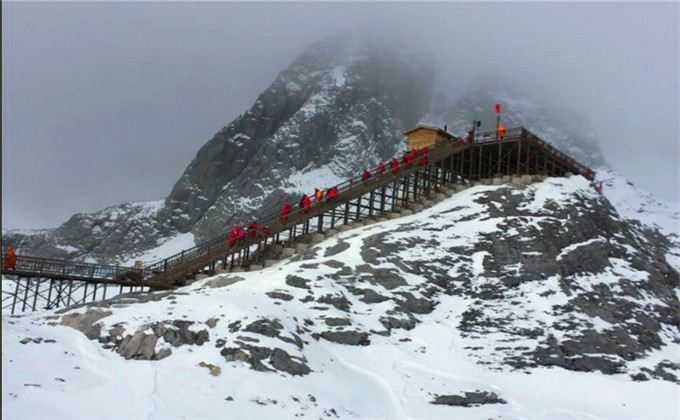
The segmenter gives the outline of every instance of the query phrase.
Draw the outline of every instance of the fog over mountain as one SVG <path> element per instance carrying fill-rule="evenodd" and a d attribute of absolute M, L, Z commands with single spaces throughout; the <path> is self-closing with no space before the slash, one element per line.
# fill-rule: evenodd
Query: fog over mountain
<path fill-rule="evenodd" d="M 575 112 L 586 119 L 607 163 L 644 189 L 678 205 L 678 4 L 376 4 L 102 3 L 4 3 L 3 8 L 3 228 L 38 228 L 58 226 L 76 212 L 91 212 L 119 202 L 165 198 L 175 182 L 208 139 L 255 103 L 256 99 L 303 50 L 316 41 L 347 32 L 388 41 L 398 51 L 415 52 L 414 65 L 422 64 L 425 72 L 433 61 L 432 105 L 450 109 L 478 87 L 490 81 L 563 112 L 562 119 Z M 507 103 L 508 116 L 514 107 Z"/>

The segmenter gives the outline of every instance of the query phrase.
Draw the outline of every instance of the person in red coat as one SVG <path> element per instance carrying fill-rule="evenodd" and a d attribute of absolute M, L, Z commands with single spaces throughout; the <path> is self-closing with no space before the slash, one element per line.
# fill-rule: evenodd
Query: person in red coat
<path fill-rule="evenodd" d="M 407 162 L 414 162 L 416 159 L 418 155 L 418 151 L 414 149 L 408 154 L 407 158 Z"/>
<path fill-rule="evenodd" d="M 377 173 L 380 174 L 384 172 L 385 172 L 386 168 L 384 164 L 385 163 L 380 163 L 377 168 Z"/>
<path fill-rule="evenodd" d="M 372 175 L 371 174 L 368 170 L 364 170 L 361 176 L 361 179 L 364 181 L 366 181 L 371 178 Z"/>
<path fill-rule="evenodd" d="M 399 169 L 399 163 L 397 159 L 393 157 L 390 161 L 391 169 L 392 173 L 395 175 L 398 173 Z"/>
<path fill-rule="evenodd" d="M 290 214 L 291 208 L 290 204 L 285 199 L 281 210 L 281 223 L 284 224 L 287 222 L 288 215 Z"/>
<path fill-rule="evenodd" d="M 236 231 L 236 240 L 239 244 L 240 243 L 244 242 L 245 238 L 245 231 L 242 227 L 238 226 L 235 227 Z"/>
<path fill-rule="evenodd" d="M 235 228 L 227 235 L 227 240 L 229 243 L 230 247 L 233 246 L 236 239 L 236 235 Z"/>
<path fill-rule="evenodd" d="M 301 208 L 303 208 L 305 212 L 309 212 L 310 211 L 311 203 L 311 199 L 305 194 L 302 199 L 300 204 Z"/>
<path fill-rule="evenodd" d="M 420 165 L 427 165 L 428 163 L 428 149 L 427 147 L 423 147 L 425 148 L 421 149 L 421 156 Z"/>
<path fill-rule="evenodd" d="M 256 221 L 252 221 L 248 228 L 248 237 L 254 239 L 256 238 L 259 232 L 258 232 L 260 228 L 260 224 L 259 226 Z"/>
<path fill-rule="evenodd" d="M 7 247 L 5 259 L 5 267 L 11 269 L 15 269 L 16 267 L 17 257 L 13 248 L 14 247 Z"/>
<path fill-rule="evenodd" d="M 336 198 L 338 195 L 338 191 L 337 187 L 332 187 L 327 191 L 326 196 L 326 200 L 329 201 Z"/>

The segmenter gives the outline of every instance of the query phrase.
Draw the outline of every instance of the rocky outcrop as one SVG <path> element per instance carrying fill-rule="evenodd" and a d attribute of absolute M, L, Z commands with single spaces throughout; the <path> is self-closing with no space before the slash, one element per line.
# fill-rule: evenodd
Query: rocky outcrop
<path fill-rule="evenodd" d="M 152 323 L 145 325 L 134 333 L 124 335 L 124 325 L 118 325 L 108 331 L 108 335 L 99 337 L 99 341 L 108 348 L 113 349 L 126 359 L 143 360 L 159 360 L 171 355 L 171 349 L 166 346 L 159 348 L 157 346 L 159 340 L 173 347 L 179 347 L 185 345 L 195 345 L 200 346 L 209 340 L 209 334 L 207 330 L 203 330 L 196 332 L 188 329 L 196 323 L 192 321 L 174 320 L 170 321 Z"/>
<path fill-rule="evenodd" d="M 291 355 L 279 348 L 270 348 L 247 345 L 242 343 L 239 348 L 228 347 L 221 350 L 221 354 L 227 362 L 231 362 L 238 361 L 248 363 L 253 370 L 264 372 L 275 371 L 285 372 L 291 375 L 305 375 L 311 372 L 311 369 L 305 364 L 306 360 Z"/>
<path fill-rule="evenodd" d="M 465 392 L 463 396 L 459 395 L 437 395 L 431 404 L 455 406 L 468 407 L 475 407 L 487 404 L 506 404 L 506 401 L 501 398 L 494 392 L 478 391 L 474 392 Z"/>
<path fill-rule="evenodd" d="M 91 309 L 82 314 L 78 313 L 68 314 L 62 317 L 61 321 L 61 325 L 68 326 L 80 331 L 89 339 L 99 339 L 101 332 L 101 325 L 97 322 L 107 316 L 111 315 L 112 311 L 104 311 L 100 309 Z"/>
<path fill-rule="evenodd" d="M 319 334 L 316 333 L 312 335 L 315 339 L 323 338 L 329 341 L 342 344 L 357 346 L 365 346 L 370 344 L 370 341 L 368 333 L 355 331 L 325 331 Z"/>

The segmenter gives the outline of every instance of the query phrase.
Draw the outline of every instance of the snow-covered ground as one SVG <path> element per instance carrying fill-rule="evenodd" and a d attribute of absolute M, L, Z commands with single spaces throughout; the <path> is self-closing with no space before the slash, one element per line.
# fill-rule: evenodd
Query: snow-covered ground
<path fill-rule="evenodd" d="M 147 265 L 157 261 L 168 257 L 195 246 L 196 245 L 193 233 L 187 232 L 189 233 L 179 234 L 170 238 L 164 238 L 158 242 L 160 242 L 159 246 L 148 251 L 141 255 L 129 259 L 122 264 L 124 266 L 134 266 L 136 261 L 142 261 L 144 265 Z"/>
<path fill-rule="evenodd" d="M 674 244 L 674 248 L 667 253 L 666 257 L 676 270 L 680 270 L 680 203 L 672 201 L 663 201 L 637 187 L 625 177 L 607 168 L 603 167 L 597 169 L 597 182 L 603 180 L 603 193 L 612 203 L 620 214 L 627 219 L 636 220 L 647 226 L 658 229 L 662 233 Z"/>
<path fill-rule="evenodd" d="M 606 168 L 597 168 L 597 182 L 603 179 L 603 193 L 614 205 L 619 213 L 629 219 L 637 220 L 646 225 L 657 228 L 666 235 L 680 236 L 680 203 L 671 201 L 663 201 L 637 187 L 624 176 Z"/>
<path fill-rule="evenodd" d="M 458 300 L 449 296 L 428 320 L 403 336 L 412 341 L 395 344 L 393 339 L 377 338 L 367 347 L 346 346 L 320 341 L 309 348 L 305 355 L 315 371 L 303 377 L 253 371 L 244 363 L 227 363 L 214 349 L 214 340 L 202 345 L 175 349 L 172 356 L 158 362 L 126 360 L 68 327 L 32 326 L 31 318 L 3 320 L 3 419 L 40 418 L 96 419 L 145 418 L 151 419 L 340 417 L 383 418 L 520 418 L 547 419 L 678 418 L 678 385 L 663 381 L 633 382 L 629 378 L 548 368 L 535 369 L 530 375 L 523 372 L 495 372 L 473 363 L 466 356 L 465 341 L 451 324 L 452 318 L 461 312 Z M 264 283 L 272 273 L 248 274 L 240 287 L 206 296 L 202 295 L 182 300 L 192 316 L 212 316 L 221 304 L 228 320 L 232 312 L 224 301 L 239 298 L 238 310 L 257 311 L 262 314 L 281 313 L 280 308 L 260 297 L 255 283 Z M 509 403 L 466 408 L 428 404 L 435 394 L 454 394 L 474 390 L 494 391 Z M 202 361 L 220 366 L 223 373 L 215 378 L 199 365 Z M 19 344 L 24 337 L 43 337 L 42 344 Z M 159 307 L 142 309 L 141 316 Z M 678 356 L 669 350 L 666 359 Z M 305 317 L 304 313 L 285 314 Z"/>
<path fill-rule="evenodd" d="M 193 321 L 189 331 L 208 331 L 209 339 L 204 344 L 173 347 L 159 338 L 154 350 L 169 348 L 173 354 L 159 361 L 129 360 L 69 327 L 48 325 L 47 312 L 3 318 L 2 392 L 4 418 L 145 418 L 149 419 L 341 417 L 378 418 L 679 418 L 678 384 L 655 379 L 634 383 L 628 373 L 663 360 L 678 361 L 680 346 L 665 339 L 662 347 L 627 365 L 628 372 L 613 375 L 543 367 L 514 370 L 499 363 L 507 346 L 535 345 L 534 337 L 512 342 L 508 331 L 491 326 L 485 333 L 464 331 L 461 326 L 470 307 L 480 308 L 480 298 L 463 293 L 442 293 L 424 271 L 440 269 L 452 278 L 467 277 L 472 282 L 462 285 L 480 293 L 501 281 L 489 274 L 487 262 L 494 255 L 473 249 L 486 235 L 516 222 L 506 235 L 522 238 L 518 230 L 535 231 L 562 223 L 544 204 L 567 206 L 599 197 L 582 177 L 567 179 L 550 179 L 521 191 L 509 190 L 508 195 L 527 200 L 521 208 L 530 214 L 506 217 L 492 215 L 504 202 L 480 203 L 486 194 L 502 190 L 504 186 L 477 186 L 460 193 L 420 213 L 344 232 L 315 246 L 299 258 L 288 259 L 261 271 L 216 276 L 194 283 L 156 301 L 105 308 L 112 313 L 102 319 L 101 335 L 120 325 L 127 334 L 150 330 L 149 323 L 175 319 Z M 487 301 L 494 311 L 522 328 L 542 327 L 561 338 L 575 332 L 556 327 L 573 314 L 600 331 L 611 327 L 605 320 L 580 313 L 562 314 L 553 309 L 573 298 L 560 289 L 557 278 L 538 278 L 504 290 L 504 298 Z M 247 362 L 230 360 L 221 351 L 243 344 L 283 350 L 312 369 L 307 375 L 292 375 L 275 367 L 274 359 L 262 360 L 269 372 L 254 371 Z M 615 288 L 619 277 L 643 283 L 646 274 L 630 267 L 624 259 L 611 258 L 612 267 L 596 275 L 577 275 L 568 277 L 576 294 L 607 285 Z M 458 407 L 431 404 L 437 395 L 452 395 L 475 391 L 494 392 L 508 403 Z M 370 331 L 370 345 L 346 345 L 313 336 L 328 331 Z M 433 292 L 437 302 L 430 312 L 400 312 L 399 305 L 408 293 L 417 301 L 431 299 Z M 245 326 L 264 319 L 282 323 L 278 333 L 258 333 Z M 416 319 L 412 328 L 391 328 L 384 335 L 386 315 L 405 321 Z M 580 249 L 602 243 L 591 238 L 562 249 L 561 260 Z M 400 279 L 393 284 L 379 282 L 375 270 L 389 270 Z M 396 248 L 388 258 L 371 256 L 378 245 Z M 221 373 L 212 377 L 201 362 L 219 368 Z M 634 301 L 645 305 L 655 300 L 643 293 Z M 383 297 L 384 301 L 367 301 L 368 291 Z M 329 327 L 336 320 L 346 320 L 350 326 Z M 678 336 L 678 330 L 663 332 L 668 337 Z M 506 270 L 524 270 L 521 263 Z M 69 313 L 86 313 L 86 307 Z M 538 257 L 533 252 L 522 258 Z"/>

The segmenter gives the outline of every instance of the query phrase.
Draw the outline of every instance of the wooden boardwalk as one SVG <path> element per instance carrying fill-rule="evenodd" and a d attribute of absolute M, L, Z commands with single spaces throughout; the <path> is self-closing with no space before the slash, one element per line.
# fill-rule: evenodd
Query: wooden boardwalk
<path fill-rule="evenodd" d="M 507 176 L 533 175 L 564 176 L 569 173 L 594 179 L 594 172 L 523 128 L 507 129 L 504 139 L 497 141 L 495 132 L 481 133 L 471 145 L 460 140 L 442 142 L 429 149 L 427 163 L 423 164 L 420 157 L 413 162 L 401 164 L 396 175 L 389 168 L 381 174 L 371 171 L 373 176 L 365 182 L 358 177 L 350 179 L 337 186 L 339 193 L 337 198 L 313 204 L 308 212 L 298 209 L 291 212 L 284 224 L 277 211 L 258 220 L 259 234 L 244 241 L 231 245 L 224 234 L 144 268 L 121 267 L 25 256 L 19 255 L 15 268 L 2 267 L 2 274 L 15 283 L 14 293 L 4 293 L 3 310 L 11 307 L 11 312 L 40 309 L 38 302 L 44 301 L 47 309 L 64 305 L 64 300 L 51 298 L 52 292 L 61 297 L 63 293 L 63 281 L 86 289 L 82 300 L 97 300 L 97 288 L 104 285 L 104 299 L 107 288 L 114 285 L 131 290 L 145 290 L 170 288 L 182 285 L 199 274 L 212 274 L 225 271 L 261 269 L 266 261 L 280 257 L 283 247 L 295 246 L 323 238 L 323 233 L 333 232 L 342 227 L 367 218 L 374 219 L 410 206 L 420 200 L 455 184 Z M 42 281 L 50 282 L 48 286 L 39 287 Z M 87 295 L 88 286 L 96 291 Z"/>

